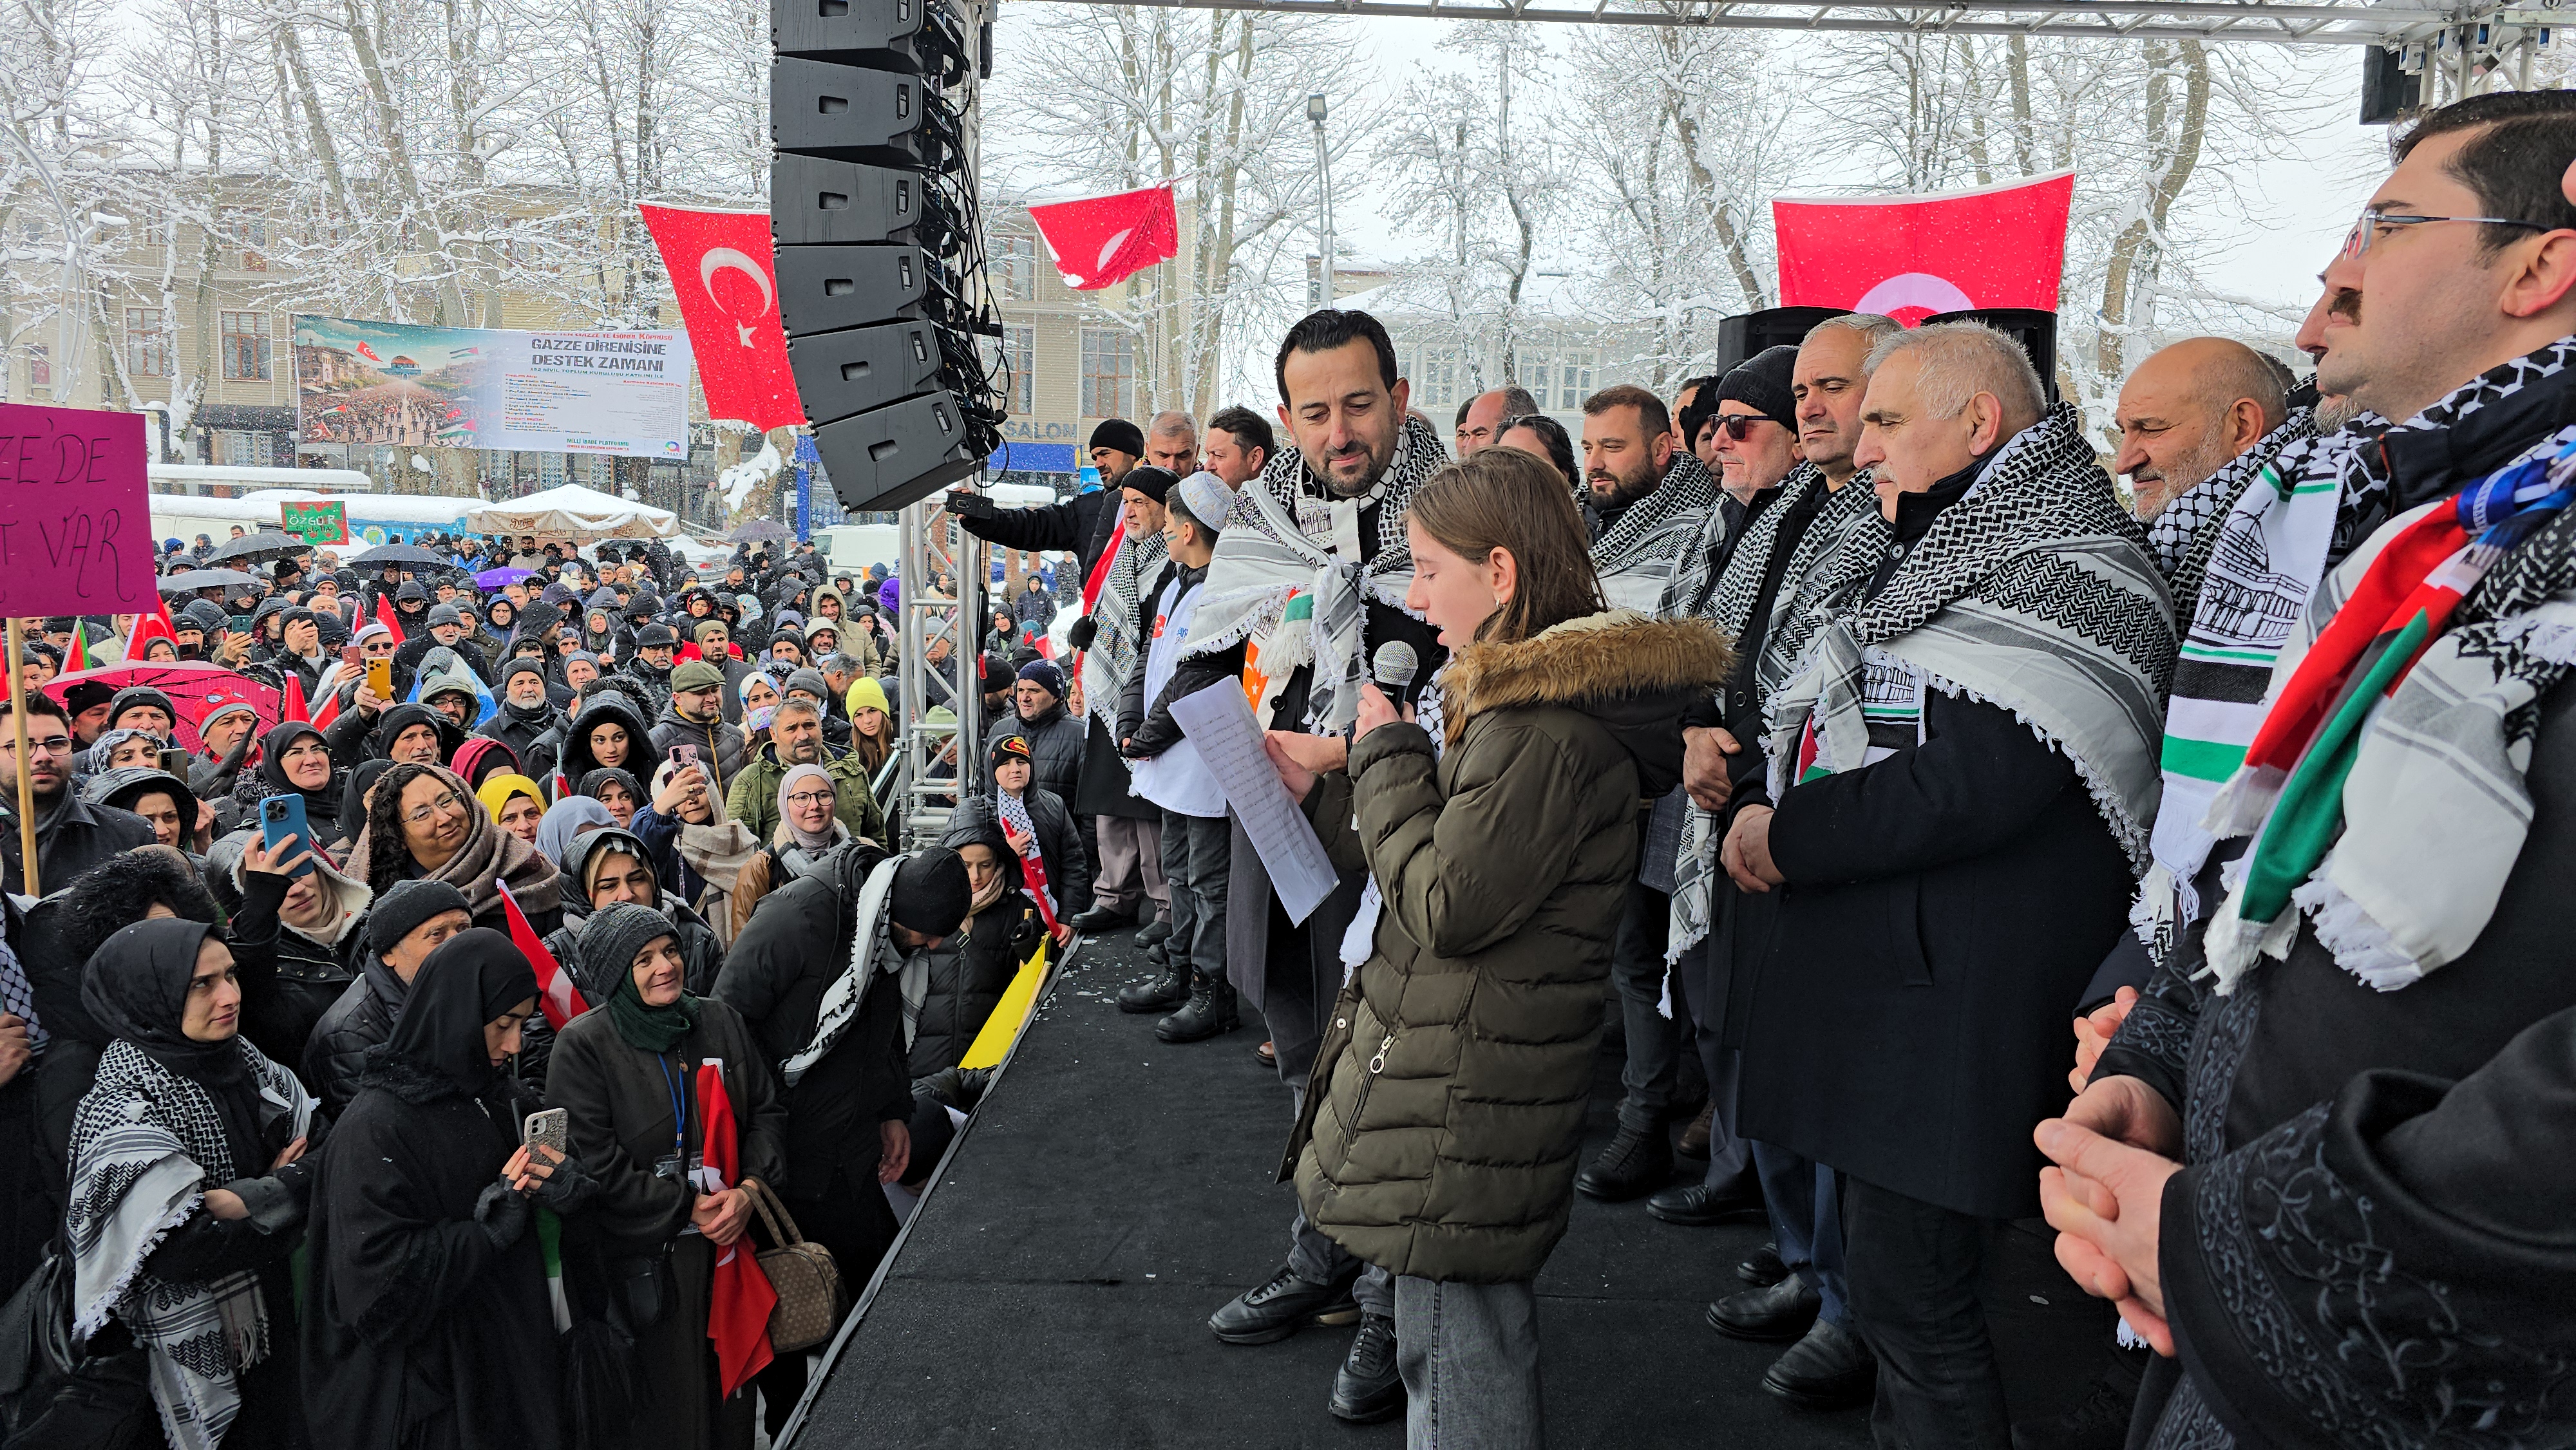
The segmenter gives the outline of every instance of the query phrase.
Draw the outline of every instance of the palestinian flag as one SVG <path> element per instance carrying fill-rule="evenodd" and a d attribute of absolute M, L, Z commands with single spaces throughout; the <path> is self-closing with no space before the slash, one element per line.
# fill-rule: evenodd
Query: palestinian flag
<path fill-rule="evenodd" d="M 91 664 L 86 646 L 86 629 L 79 621 L 75 619 L 71 634 L 70 652 L 61 672 L 70 673 L 87 670 Z"/>

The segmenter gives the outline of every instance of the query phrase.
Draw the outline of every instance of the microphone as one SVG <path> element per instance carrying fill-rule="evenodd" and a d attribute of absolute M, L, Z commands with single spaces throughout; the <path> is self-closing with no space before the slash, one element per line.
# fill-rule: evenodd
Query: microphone
<path fill-rule="evenodd" d="M 1418 654 L 1411 645 L 1401 640 L 1391 640 L 1379 646 L 1372 658 L 1372 674 L 1379 687 L 1399 708 L 1412 703 L 1411 690 L 1419 669 Z"/>

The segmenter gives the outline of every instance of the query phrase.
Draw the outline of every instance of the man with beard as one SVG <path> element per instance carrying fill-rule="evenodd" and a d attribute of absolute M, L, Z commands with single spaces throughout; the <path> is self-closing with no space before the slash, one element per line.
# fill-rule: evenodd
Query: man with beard
<path fill-rule="evenodd" d="M 1168 471 L 1148 465 L 1128 472 L 1122 484 L 1122 531 L 1092 613 L 1071 631 L 1083 656 L 1083 692 L 1089 720 L 1078 796 L 1070 808 L 1095 818 L 1093 905 L 1071 921 L 1078 931 L 1098 933 L 1144 918 L 1148 929 L 1138 939 L 1150 947 L 1168 934 L 1169 888 L 1161 870 L 1160 809 L 1132 793 L 1130 769 L 1117 744 L 1118 701 L 1132 672 L 1141 668 L 1153 621 L 1147 592 L 1165 566 L 1164 502 L 1177 480 Z M 1005 665 L 1000 683 L 1016 685 Z"/>
<path fill-rule="evenodd" d="M 1586 398 L 1582 446 L 1587 487 L 1582 509 L 1593 536 L 1592 560 L 1612 608 L 1653 609 L 1680 553 L 1717 497 L 1715 481 L 1697 458 L 1672 447 L 1671 423 L 1664 404 L 1647 390 L 1623 383 Z"/>
<path fill-rule="evenodd" d="M 2204 337 L 2181 340 L 2150 355 L 2123 381 L 2115 414 L 2122 441 L 2113 469 L 2130 477 L 2133 513 L 2141 522 L 2154 520 L 2174 499 L 2196 488 L 2279 426 L 2287 416 L 2283 392 L 2273 365 L 2252 349 L 2226 338 Z"/>
<path fill-rule="evenodd" d="M 1203 464 L 1231 489 L 1238 489 L 1261 474 L 1276 449 L 1275 435 L 1269 423 L 1247 408 L 1237 405 L 1222 409 L 1210 419 L 1203 451 Z"/>
<path fill-rule="evenodd" d="M 696 746 L 714 789 L 727 790 L 743 765 L 743 734 L 724 724 L 720 699 L 731 692 L 723 672 L 704 659 L 685 662 L 672 670 L 670 699 L 651 727 L 650 744 L 655 758 L 668 758 L 675 745 Z"/>
<path fill-rule="evenodd" d="M 1710 523 L 1748 499 L 1755 510 L 1738 530 L 1722 535 L 1723 562 L 1699 578 L 1679 578 L 1665 605 L 1709 617 L 1738 642 L 1736 672 L 1714 698 L 1685 712 L 1685 811 L 1666 946 L 1693 1017 L 1710 1091 L 1708 1169 L 1700 1183 L 1666 1189 L 1649 1200 L 1649 1213 L 1667 1222 L 1697 1227 L 1756 1212 L 1769 1218 L 1776 1248 L 1750 1258 L 1738 1273 L 1757 1287 L 1712 1304 L 1707 1321 L 1723 1335 L 1758 1341 L 1796 1340 L 1762 1375 L 1763 1389 L 1801 1408 L 1830 1409 L 1868 1401 L 1876 1365 L 1853 1329 L 1843 1275 L 1837 1174 L 1775 1145 L 1748 1142 L 1740 1132 L 1740 1061 L 1744 1008 L 1758 979 L 1772 898 L 1740 892 L 1717 863 L 1737 781 L 1757 779 L 1762 771 L 1762 723 L 1771 691 L 1791 674 L 1818 610 L 1840 601 L 1874 563 L 1886 537 L 1874 494 L 1855 466 L 1872 346 L 1903 331 L 1891 317 L 1848 313 L 1815 326 L 1797 348 L 1769 350 L 1723 377 L 1706 404 L 1726 496 Z"/>
<path fill-rule="evenodd" d="M 1147 435 L 1145 460 L 1148 465 L 1165 469 L 1178 479 L 1197 471 L 1198 442 L 1196 425 L 1188 413 L 1176 411 L 1158 412 L 1151 420 Z"/>
<path fill-rule="evenodd" d="M 0 801 L 14 818 L 18 771 L 24 768 L 35 806 L 38 884 L 48 891 L 62 888 L 95 863 L 127 850 L 155 843 L 153 827 L 132 812 L 85 802 L 71 785 L 74 742 L 63 706 L 39 693 L 26 699 L 27 761 L 20 761 L 14 728 L 0 730 Z M 32 896 L 23 866 L 21 834 L 13 818 L 0 839 L 0 889 Z M 0 727 L 10 727 L 8 701 L 0 697 Z"/>
<path fill-rule="evenodd" d="M 542 661 L 531 657 L 513 660 L 503 668 L 503 688 L 499 711 L 476 733 L 500 741 L 510 749 L 521 774 L 542 782 L 554 766 L 551 750 L 540 750 L 539 744 L 563 719 L 562 712 L 554 706 L 547 690 Z"/>
<path fill-rule="evenodd" d="M 77 750 L 85 752 L 108 727 L 108 719 L 117 688 L 101 680 L 85 680 L 69 686 L 64 695 Z"/>
<path fill-rule="evenodd" d="M 1072 552 L 1079 558 L 1083 579 L 1089 579 L 1118 536 L 1121 480 L 1140 463 L 1148 447 L 1144 434 L 1133 422 L 1112 418 L 1096 426 L 1086 450 L 1102 478 L 1102 487 L 1053 505 L 1026 509 L 999 509 L 987 495 L 961 488 L 946 495 L 948 510 L 957 517 L 966 532 L 1006 548 L 1037 552 Z"/>
<path fill-rule="evenodd" d="M 670 625 L 658 623 L 645 624 L 637 631 L 635 650 L 622 672 L 635 681 L 654 703 L 656 714 L 668 707 L 671 690 L 671 676 L 679 637 Z"/>
<path fill-rule="evenodd" d="M 316 700 L 322 675 L 333 661 L 320 646 L 318 617 L 309 609 L 290 606 L 281 616 L 280 642 L 268 656 L 269 662 L 280 669 L 290 671 L 297 678 L 308 701 Z"/>
<path fill-rule="evenodd" d="M 1240 652 L 1246 682 L 1258 684 L 1256 715 L 1282 749 L 1310 769 L 1329 772 L 1347 764 L 1347 736 L 1375 650 L 1397 640 L 1414 650 L 1417 681 L 1429 681 L 1446 658 L 1434 630 L 1401 607 L 1414 570 L 1404 522 L 1414 492 L 1447 460 L 1432 425 L 1408 415 L 1409 392 L 1384 327 L 1364 312 L 1326 308 L 1293 325 L 1275 358 L 1281 422 L 1297 443 L 1243 490 L 1211 560 L 1183 653 L 1185 665 Z M 1301 924 L 1290 922 L 1239 823 L 1232 833 L 1226 952 L 1229 980 L 1264 1015 L 1293 1115 L 1344 978 L 1340 944 L 1360 908 L 1367 874 L 1353 871 Z M 1366 1421 L 1401 1411 L 1404 1401 L 1394 1357 L 1392 1282 L 1307 1223 L 1301 1209 L 1292 1222 L 1289 1258 L 1272 1277 L 1216 1310 L 1209 1327 L 1224 1342 L 1255 1345 L 1281 1339 L 1314 1322 L 1360 1311 L 1363 1325 L 1336 1380 L 1330 1403 L 1337 1414 Z M 1299 639 L 1312 641 L 1312 655 L 1286 670 L 1263 671 L 1261 655 L 1288 656 Z"/>

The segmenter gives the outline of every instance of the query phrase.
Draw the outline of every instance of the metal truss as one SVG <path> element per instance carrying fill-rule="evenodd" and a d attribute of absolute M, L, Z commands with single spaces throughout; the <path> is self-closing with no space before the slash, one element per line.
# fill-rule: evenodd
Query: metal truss
<path fill-rule="evenodd" d="M 2283 0 L 2063 0 L 1815 0 L 1802 4 L 1683 0 L 1679 3 L 1595 2 L 1584 8 L 1495 0 L 1095 0 L 1100 3 L 1332 16 L 1366 16 L 1857 33 L 1940 33 L 2344 46 L 2422 44 L 2446 32 L 2492 54 L 2522 38 L 2499 31 L 2548 28 L 2562 12 L 2554 6 L 2508 8 L 2491 0 L 2447 5 L 2420 1 L 2288 3 Z"/>

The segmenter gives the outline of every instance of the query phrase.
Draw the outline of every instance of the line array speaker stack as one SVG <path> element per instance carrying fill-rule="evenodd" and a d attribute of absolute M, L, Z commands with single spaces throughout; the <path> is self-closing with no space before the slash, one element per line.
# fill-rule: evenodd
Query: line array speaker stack
<path fill-rule="evenodd" d="M 894 510 L 978 472 L 1000 442 L 1003 402 L 982 340 L 1001 337 L 987 281 L 963 97 L 977 70 L 976 33 L 947 0 L 772 0 L 772 221 L 780 306 L 794 376 L 821 458 L 843 506 L 855 510 Z"/>

